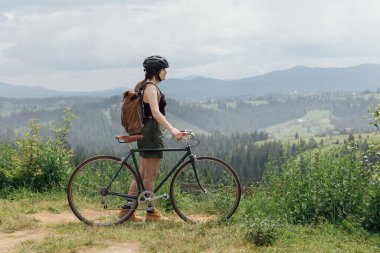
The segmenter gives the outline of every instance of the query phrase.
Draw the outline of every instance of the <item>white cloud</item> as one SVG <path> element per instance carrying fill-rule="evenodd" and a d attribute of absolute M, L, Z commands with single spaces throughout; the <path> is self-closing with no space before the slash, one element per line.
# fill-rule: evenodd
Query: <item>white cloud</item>
<path fill-rule="evenodd" d="M 153 54 L 162 54 L 168 58 L 171 66 L 169 73 L 172 77 L 188 76 L 193 74 L 221 78 L 239 78 L 297 65 L 320 66 L 345 66 L 369 62 L 380 63 L 380 34 L 376 32 L 380 24 L 380 2 L 373 0 L 333 0 L 307 1 L 295 0 L 283 1 L 269 0 L 265 1 L 253 0 L 230 1 L 226 0 L 203 0 L 129 1 L 40 0 L 32 1 L 13 0 L 0 2 L 0 77 L 0 81 L 21 84 L 39 84 L 59 89 L 98 89 L 119 86 L 121 82 L 128 80 L 135 82 L 143 76 L 141 63 L 146 56 Z"/>

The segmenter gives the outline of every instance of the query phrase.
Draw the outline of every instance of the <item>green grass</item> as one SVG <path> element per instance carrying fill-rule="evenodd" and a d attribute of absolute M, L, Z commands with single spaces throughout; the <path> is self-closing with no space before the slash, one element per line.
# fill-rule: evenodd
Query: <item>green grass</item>
<path fill-rule="evenodd" d="M 330 119 L 330 112 L 327 110 L 312 110 L 307 112 L 307 113 L 304 117 L 297 119 L 290 120 L 282 123 L 271 126 L 267 128 L 263 129 L 264 130 L 278 139 L 288 139 L 294 137 L 297 132 L 300 137 L 304 138 L 311 137 L 328 129 L 334 129 L 334 127 L 331 123 L 329 117 Z"/>
<path fill-rule="evenodd" d="M 245 103 L 250 104 L 255 106 L 260 105 L 268 104 L 269 102 L 267 100 L 261 99 L 251 99 L 244 101 Z"/>
<path fill-rule="evenodd" d="M 215 102 L 210 102 L 209 101 L 205 102 L 199 103 L 200 106 L 207 109 L 219 110 L 218 108 L 218 104 Z"/>
<path fill-rule="evenodd" d="M 367 232 L 362 230 L 354 231 L 347 231 L 343 228 L 329 224 L 319 224 L 321 225 L 312 226 L 288 225 L 278 229 L 278 238 L 271 247 L 264 248 L 260 248 L 257 252 L 313 252 L 377 252 L 380 248 L 380 235 L 372 235 Z"/>
<path fill-rule="evenodd" d="M 0 199 L 0 232 L 5 233 L 34 229 L 46 230 L 47 235 L 39 240 L 27 240 L 17 245 L 13 252 L 76 252 L 82 249 L 97 249 L 128 242 L 133 243 L 139 242 L 141 252 L 380 252 L 380 234 L 371 234 L 361 229 L 351 229 L 349 225 L 340 226 L 323 223 L 315 226 L 285 225 L 275 228 L 274 239 L 272 244 L 268 246 L 256 246 L 250 237 L 249 225 L 238 222 L 242 212 L 238 212 L 230 223 L 218 225 L 212 224 L 193 225 L 182 222 L 168 222 L 133 224 L 127 222 L 118 226 L 102 228 L 88 226 L 78 221 L 49 224 L 42 224 L 28 215 L 43 212 L 57 213 L 70 212 L 64 192 L 57 192 L 34 194 L 27 191 L 22 191 L 11 195 L 8 200 Z M 243 202 L 248 200 L 243 198 Z"/>

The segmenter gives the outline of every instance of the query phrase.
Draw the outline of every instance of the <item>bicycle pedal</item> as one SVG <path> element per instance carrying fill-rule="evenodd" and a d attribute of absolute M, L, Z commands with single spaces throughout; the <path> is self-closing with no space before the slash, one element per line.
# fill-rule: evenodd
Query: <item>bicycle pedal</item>
<path fill-rule="evenodd" d="M 154 199 L 154 200 L 161 199 L 167 199 L 168 197 L 168 195 L 164 193 L 164 194 L 156 196 Z"/>

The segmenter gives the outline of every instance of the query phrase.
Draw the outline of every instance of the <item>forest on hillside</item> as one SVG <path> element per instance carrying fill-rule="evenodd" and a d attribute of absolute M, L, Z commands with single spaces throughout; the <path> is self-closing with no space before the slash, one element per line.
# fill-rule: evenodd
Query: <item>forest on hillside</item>
<path fill-rule="evenodd" d="M 168 99 L 167 116 L 171 122 L 179 128 L 190 128 L 197 132 L 208 134 L 218 131 L 228 136 L 233 133 L 263 131 L 267 128 L 287 121 L 301 118 L 313 110 L 325 110 L 329 112 L 327 120 L 332 125 L 332 129 L 338 129 L 350 128 L 359 133 L 373 131 L 365 117 L 369 105 L 377 105 L 379 101 L 377 94 L 345 95 L 324 93 L 307 96 L 274 96 L 246 99 L 232 99 L 210 100 L 190 102 L 184 102 Z M 70 138 L 70 143 L 74 146 L 82 145 L 86 147 L 92 147 L 96 150 L 107 148 L 102 145 L 109 142 L 114 135 L 124 133 L 120 123 L 120 110 L 121 96 L 115 96 L 108 98 L 64 98 L 60 97 L 44 99 L 20 99 L 0 98 L 0 139 L 6 139 L 13 140 L 15 136 L 21 134 L 31 119 L 36 118 L 44 125 L 48 125 L 59 120 L 62 116 L 64 107 L 70 106 L 76 116 Z"/>
<path fill-rule="evenodd" d="M 335 127 L 329 131 L 349 128 L 358 133 L 370 132 L 374 130 L 368 123 L 364 116 L 369 105 L 375 105 L 380 103 L 375 94 L 363 94 L 359 96 L 323 93 L 311 96 L 288 96 L 276 97 L 272 96 L 247 99 L 235 99 L 209 100 L 193 102 L 184 102 L 168 99 L 167 116 L 172 123 L 179 128 L 192 129 L 196 132 L 202 144 L 195 148 L 198 154 L 210 154 L 227 159 L 239 172 L 247 183 L 256 181 L 261 177 L 266 163 L 269 159 L 276 160 L 285 159 L 287 155 L 320 145 L 312 138 L 307 141 L 302 141 L 302 135 L 294 134 L 299 138 L 296 142 L 291 144 L 271 137 L 264 129 L 273 125 L 300 118 L 312 110 L 326 110 L 330 112 L 328 121 Z M 47 135 L 52 124 L 60 121 L 64 113 L 64 108 L 69 107 L 75 116 L 68 138 L 69 144 L 74 151 L 76 164 L 92 155 L 103 154 L 124 155 L 126 147 L 116 141 L 113 137 L 124 132 L 120 124 L 120 96 L 115 96 L 107 99 L 93 98 L 58 98 L 36 99 L 18 99 L 0 98 L 0 140 L 12 142 L 28 130 L 28 126 L 31 119 L 36 119 L 44 128 L 40 132 Z M 177 147 L 181 144 L 172 140 L 169 135 L 164 138 L 168 146 Z"/>

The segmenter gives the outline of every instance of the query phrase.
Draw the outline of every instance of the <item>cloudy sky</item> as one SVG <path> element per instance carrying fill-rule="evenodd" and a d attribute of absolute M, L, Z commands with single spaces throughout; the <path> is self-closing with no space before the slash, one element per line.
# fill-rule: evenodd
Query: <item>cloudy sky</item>
<path fill-rule="evenodd" d="M 132 86 L 137 81 L 143 78 L 142 62 L 145 57 L 154 54 L 166 55 L 170 65 L 168 78 L 182 78 L 194 75 L 198 75 L 221 79 L 234 79 L 263 74 L 274 70 L 285 69 L 298 65 L 314 67 L 342 67 L 368 63 L 380 63 L 380 0 L 231 0 L 135 0 L 0 0 L 0 82 L 21 85 L 41 86 L 58 90 L 100 90 L 123 86 Z"/>

